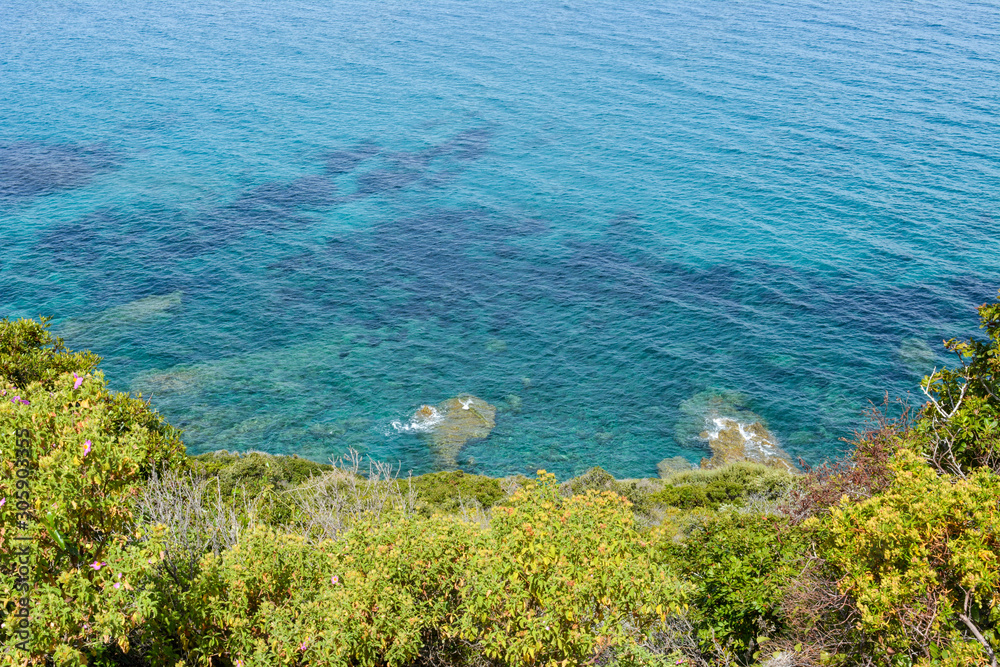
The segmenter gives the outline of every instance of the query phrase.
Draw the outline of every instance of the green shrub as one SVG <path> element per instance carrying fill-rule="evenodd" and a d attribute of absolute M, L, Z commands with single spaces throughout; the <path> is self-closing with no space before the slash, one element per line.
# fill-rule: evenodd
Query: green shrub
<path fill-rule="evenodd" d="M 944 343 L 946 348 L 956 353 L 961 363 L 958 369 L 943 369 L 925 377 L 921 385 L 930 400 L 921 411 L 915 429 L 922 437 L 923 453 L 943 472 L 960 475 L 977 467 L 989 467 L 1000 474 L 1000 302 L 979 306 L 980 328 L 987 330 L 986 340 L 973 338 L 967 341 L 950 340 Z"/>
<path fill-rule="evenodd" d="M 244 506 L 252 500 L 256 518 L 275 527 L 287 526 L 298 518 L 296 503 L 286 492 L 334 469 L 332 465 L 318 463 L 295 456 L 272 455 L 261 452 L 234 453 L 214 452 L 186 458 L 181 467 L 199 479 L 211 480 L 209 491 L 220 496 L 225 504 L 232 507 Z"/>
<path fill-rule="evenodd" d="M 86 374 L 95 369 L 101 358 L 90 352 L 74 353 L 66 349 L 62 339 L 53 337 L 48 330 L 49 318 L 43 318 L 38 321 L 23 319 L 11 321 L 6 318 L 0 320 L 0 377 L 17 388 L 22 388 L 37 382 L 47 389 L 52 388 L 56 378 L 67 373 Z"/>
<path fill-rule="evenodd" d="M 218 477 L 224 494 L 229 496 L 237 487 L 255 492 L 269 487 L 276 488 L 288 488 L 302 483 L 317 475 L 333 470 L 334 466 L 292 456 L 271 455 L 261 452 L 248 452 L 244 454 L 223 452 L 214 452 L 186 458 L 185 466 L 196 475 Z"/>
<path fill-rule="evenodd" d="M 7 508 L 0 513 L 0 551 L 14 554 L 22 545 L 17 536 L 32 536 L 33 580 L 29 591 L 18 590 L 14 570 L 6 558 L 0 580 L 0 616 L 7 620 L 22 596 L 34 600 L 32 660 L 43 661 L 45 655 L 58 655 L 61 662 L 76 663 L 100 654 L 109 642 L 128 645 L 127 633 L 153 611 L 153 599 L 137 587 L 151 566 L 149 552 L 140 542 L 134 503 L 144 479 L 157 466 L 174 465 L 185 453 L 176 432 L 142 401 L 108 391 L 101 373 L 87 373 L 97 358 L 86 353 L 74 355 L 51 341 L 43 323 L 0 321 L 0 356 L 4 375 L 0 379 L 0 450 L 6 454 L 0 464 L 0 497 Z M 8 649 L 17 642 L 8 623 L 0 635 Z"/>
<path fill-rule="evenodd" d="M 426 515 L 434 511 L 449 512 L 456 512 L 466 503 L 473 501 L 486 510 L 506 495 L 501 487 L 500 480 L 483 476 L 466 474 L 462 471 L 445 471 L 417 476 L 411 480 L 418 501 L 417 510 Z"/>
<path fill-rule="evenodd" d="M 629 502 L 613 492 L 592 492 L 567 498 L 561 495 L 554 476 L 541 470 L 539 477 L 503 504 L 494 506 L 490 530 L 484 535 L 485 541 L 472 555 L 467 585 L 463 590 L 464 610 L 457 624 L 463 639 L 475 643 L 487 658 L 508 664 L 545 663 L 579 664 L 597 657 L 607 650 L 636 642 L 670 614 L 679 612 L 684 602 L 685 586 L 665 568 L 651 560 L 650 546 L 635 529 Z"/>
<path fill-rule="evenodd" d="M 727 504 L 740 504 L 751 498 L 775 500 L 792 487 L 796 478 L 790 473 L 759 464 L 747 462 L 741 462 L 710 470 L 696 470 L 677 473 L 668 478 L 663 488 L 649 496 L 649 503 L 688 509 L 698 508 L 715 509 Z"/>
<path fill-rule="evenodd" d="M 209 553 L 202 558 L 197 576 L 186 586 L 175 586 L 171 578 L 161 576 L 157 583 L 161 599 L 172 601 L 145 631 L 158 640 L 150 656 L 156 664 L 168 664 L 181 658 L 191 664 L 208 665 L 221 658 L 242 666 L 292 664 L 375 666 L 410 664 L 432 647 L 439 651 L 448 648 L 447 629 L 460 611 L 461 584 L 465 581 L 469 553 L 480 527 L 451 517 L 437 516 L 428 519 L 402 518 L 356 526 L 339 541 L 311 544 L 302 537 L 260 527 L 244 535 L 240 544 L 217 555 Z"/>
<path fill-rule="evenodd" d="M 640 486 L 640 481 L 634 480 L 621 481 L 617 480 L 609 473 L 599 467 L 593 467 L 581 475 L 564 482 L 561 486 L 564 495 L 580 495 L 589 490 L 598 491 L 609 491 L 617 494 L 627 499 L 632 505 L 633 511 L 640 515 L 646 515 L 652 507 L 650 489 Z M 648 480 L 641 480 L 642 484 Z"/>
<path fill-rule="evenodd" d="M 828 539 L 827 559 L 843 573 L 839 588 L 856 603 L 862 627 L 887 663 L 934 657 L 930 649 L 942 650 L 954 642 L 948 637 L 969 633 L 972 626 L 993 646 L 1000 640 L 1000 477 L 988 469 L 980 468 L 963 479 L 939 475 L 920 454 L 902 448 L 891 463 L 895 476 L 889 489 L 861 502 L 846 502 L 832 509 L 829 521 L 823 524 Z"/>
<path fill-rule="evenodd" d="M 73 375 L 65 374 L 50 381 L 51 392 L 38 382 L 16 390 L 9 382 L 0 386 L 0 393 L 18 398 L 17 402 L 0 400 L 0 450 L 28 456 L 5 459 L 0 466 L 0 496 L 12 503 L 26 490 L 31 495 L 24 513 L 7 511 L 0 514 L 0 545 L 5 551 L 16 548 L 15 535 L 34 533 L 35 581 L 30 597 L 38 601 L 33 626 L 39 628 L 58 619 L 60 633 L 37 632 L 33 646 L 37 656 L 60 649 L 61 655 L 89 651 L 99 636 L 126 637 L 120 632 L 107 633 L 107 627 L 92 619 L 102 614 L 132 619 L 135 624 L 149 611 L 141 599 L 129 607 L 108 609 L 122 601 L 119 595 L 103 598 L 105 606 L 95 604 L 94 597 L 109 572 L 135 574 L 137 570 L 123 563 L 139 563 L 145 553 L 135 543 L 138 524 L 133 505 L 145 477 L 156 466 L 172 465 L 183 457 L 183 446 L 173 431 L 141 401 L 108 392 L 100 373 L 83 377 L 79 387 Z M 4 572 L 2 598 L 8 612 L 15 597 L 9 569 Z M 27 488 L 18 489 L 18 468 L 31 470 Z M 16 442 L 16 432 L 28 432 L 29 451 L 21 451 Z M 113 565 L 111 570 L 92 566 L 104 562 Z"/>
<path fill-rule="evenodd" d="M 659 557 L 696 586 L 691 599 L 696 610 L 693 617 L 703 649 L 708 652 L 734 653 L 745 661 L 760 647 L 761 637 L 769 637 L 784 629 L 781 604 L 785 588 L 801 568 L 800 560 L 808 541 L 804 531 L 790 525 L 786 519 L 770 515 L 759 515 L 736 512 L 723 512 L 697 525 L 682 543 L 659 541 Z"/>
<path fill-rule="evenodd" d="M 317 609 L 328 612 L 315 627 L 315 641 L 318 659 L 314 664 L 324 664 L 335 656 L 341 664 L 369 666 L 382 665 L 399 666 L 411 663 L 429 651 L 455 653 L 461 650 L 453 640 L 453 625 L 463 612 L 461 593 L 469 577 L 469 560 L 482 530 L 478 524 L 463 522 L 457 518 L 438 515 L 430 518 L 409 518 L 355 529 L 349 533 L 338 551 L 339 584 L 332 587 L 329 594 L 316 601 Z"/>

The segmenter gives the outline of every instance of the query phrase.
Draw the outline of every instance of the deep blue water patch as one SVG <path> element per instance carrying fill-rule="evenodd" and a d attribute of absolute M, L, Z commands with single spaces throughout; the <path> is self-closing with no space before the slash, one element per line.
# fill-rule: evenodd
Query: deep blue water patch
<path fill-rule="evenodd" d="M 88 183 L 96 176 L 117 166 L 123 158 L 106 144 L 75 145 L 24 140 L 0 145 L 0 205 L 17 202 L 64 190 L 80 187 Z"/>
<path fill-rule="evenodd" d="M 840 452 L 868 402 L 916 393 L 920 376 L 945 362 L 941 339 L 976 334 L 975 306 L 994 297 L 1000 284 L 1000 121 L 1000 8 L 980 3 L 832 2 L 695 3 L 525 2 L 326 3 L 232 4 L 214 1 L 150 8 L 132 2 L 7 11 L 0 38 L 19 46 L 4 64 L 0 135 L 0 316 L 52 315 L 70 345 L 98 351 L 114 388 L 140 392 L 184 430 L 191 451 L 252 448 L 325 460 L 353 448 L 421 472 L 438 465 L 424 440 L 396 428 L 419 406 L 469 391 L 498 406 L 497 427 L 488 439 L 467 445 L 457 461 L 466 470 L 496 474 L 550 469 L 564 476 L 598 463 L 618 475 L 654 475 L 657 460 L 680 454 L 695 462 L 708 451 L 699 436 L 712 409 L 766 422 L 789 452 L 814 463 Z"/>

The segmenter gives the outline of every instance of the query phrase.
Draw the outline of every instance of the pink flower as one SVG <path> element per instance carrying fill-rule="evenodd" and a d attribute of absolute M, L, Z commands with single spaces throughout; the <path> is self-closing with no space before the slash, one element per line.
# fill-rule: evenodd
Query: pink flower
<path fill-rule="evenodd" d="M 0 498 L 0 507 L 2 507 L 6 502 L 6 498 L 4 497 L 5 498 Z"/>
<path fill-rule="evenodd" d="M 339 578 L 336 574 L 331 577 L 331 584 L 336 585 L 339 583 Z"/>
<path fill-rule="evenodd" d="M 101 562 L 99 562 L 95 560 L 90 566 L 92 568 L 96 571 L 98 571 L 107 563 Z"/>
<path fill-rule="evenodd" d="M 73 375 L 75 379 L 74 387 L 73 388 L 74 390 L 79 389 L 79 388 L 82 384 L 84 380 L 84 378 L 79 376 L 75 373 L 73 373 Z"/>
<path fill-rule="evenodd" d="M 84 457 L 88 455 L 91 451 L 91 447 L 92 443 L 89 439 L 85 441 L 85 447 L 83 453 Z"/>
<path fill-rule="evenodd" d="M 305 641 L 304 641 L 300 644 L 299 649 L 300 651 L 304 651 L 307 649 L 307 645 Z"/>
<path fill-rule="evenodd" d="M 120 582 L 116 582 L 114 585 L 115 590 L 116 589 L 118 589 L 121 587 L 121 583 Z"/>

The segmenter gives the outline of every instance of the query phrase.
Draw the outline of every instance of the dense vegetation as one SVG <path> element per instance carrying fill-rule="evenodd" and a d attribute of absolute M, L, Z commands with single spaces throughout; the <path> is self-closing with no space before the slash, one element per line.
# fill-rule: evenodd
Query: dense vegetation
<path fill-rule="evenodd" d="M 0 320 L 0 637 L 2 665 L 341 665 L 347 666 L 581 664 L 622 665 L 997 665 L 1000 632 L 1000 302 L 979 308 L 986 339 L 946 342 L 961 363 L 923 379 L 928 402 L 914 414 L 874 410 L 846 460 L 795 476 L 750 463 L 675 474 L 663 480 L 617 480 L 598 468 L 560 485 L 551 474 L 498 480 L 450 471 L 404 479 L 389 467 L 352 456 L 333 465 L 256 453 L 186 456 L 178 434 L 140 399 L 109 391 L 93 354 L 73 354 L 49 335 L 45 322 Z"/>

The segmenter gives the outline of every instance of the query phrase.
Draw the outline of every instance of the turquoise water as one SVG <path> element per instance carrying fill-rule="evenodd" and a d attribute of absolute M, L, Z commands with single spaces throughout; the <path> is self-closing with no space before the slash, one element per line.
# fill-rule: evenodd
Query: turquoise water
<path fill-rule="evenodd" d="M 442 466 L 421 436 L 395 429 L 420 406 L 470 392 L 499 407 L 494 433 L 463 448 L 457 463 L 465 470 L 497 475 L 545 468 L 566 476 L 598 463 L 619 476 L 655 475 L 657 460 L 680 454 L 695 462 L 708 453 L 700 434 L 713 404 L 743 419 L 763 419 L 789 453 L 814 463 L 840 452 L 868 401 L 916 393 L 919 377 L 943 362 L 940 339 L 976 333 L 975 306 L 994 297 L 1000 284 L 1000 6 L 973 2 L 594 2 L 439 0 L 396 2 L 81 2 L 0 5 L 0 316 L 55 315 L 54 329 L 73 347 L 94 349 L 115 389 L 139 391 L 184 432 L 189 451 L 255 449 L 325 460 L 353 448 L 420 473 Z"/>

